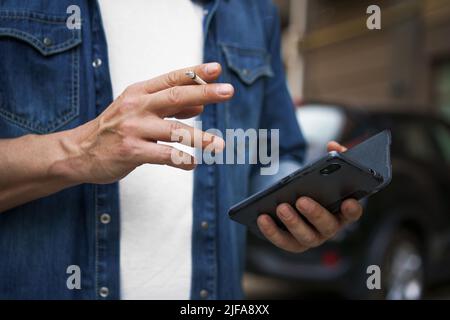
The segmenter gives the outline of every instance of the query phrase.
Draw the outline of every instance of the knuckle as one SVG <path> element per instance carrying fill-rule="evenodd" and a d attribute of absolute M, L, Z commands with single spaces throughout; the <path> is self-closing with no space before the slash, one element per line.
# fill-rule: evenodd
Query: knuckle
<path fill-rule="evenodd" d="M 276 207 L 276 211 L 277 215 L 282 217 L 284 221 L 288 221 L 289 219 L 283 216 L 282 212 L 289 210 L 284 206 L 286 205 L 282 204 Z"/>
<path fill-rule="evenodd" d="M 170 121 L 169 124 L 170 133 L 173 134 L 177 133 L 177 132 L 183 128 L 183 126 L 180 122 L 176 121 Z"/>
<path fill-rule="evenodd" d="M 289 210 L 289 206 L 285 203 L 281 203 L 283 204 L 279 204 L 276 209 L 277 213 L 281 213 L 281 211 L 284 211 Z"/>
<path fill-rule="evenodd" d="M 168 89 L 168 96 L 169 102 L 173 105 L 179 105 L 181 102 L 181 93 L 179 87 L 170 87 L 172 88 Z"/>
<path fill-rule="evenodd" d="M 122 121 L 121 122 L 119 125 L 119 131 L 122 135 L 123 136 L 130 136 L 134 134 L 136 130 L 137 127 L 133 120 L 128 119 L 126 119 Z"/>
<path fill-rule="evenodd" d="M 325 217 L 326 217 L 323 211 L 316 207 L 310 210 L 310 211 L 306 213 L 310 219 L 315 221 L 318 222 L 322 222 Z"/>
<path fill-rule="evenodd" d="M 333 225 L 329 227 L 324 230 L 323 235 L 327 238 L 331 238 L 335 236 L 338 230 L 338 228 L 336 224 L 333 224 Z"/>
<path fill-rule="evenodd" d="M 138 98 L 133 95 L 129 94 L 125 94 L 121 96 L 121 102 L 119 106 L 119 112 L 122 114 L 126 114 L 136 109 L 139 104 L 139 102 Z"/>
<path fill-rule="evenodd" d="M 184 128 L 182 123 L 178 121 L 170 121 L 169 124 L 169 129 L 170 141 L 175 142 L 179 142 L 183 141 L 183 140 L 186 135 L 187 134 L 185 129 Z"/>
<path fill-rule="evenodd" d="M 292 214 L 291 213 L 288 217 L 284 217 L 283 220 L 286 225 L 292 228 L 294 228 L 298 226 L 299 222 L 296 215 Z"/>
<path fill-rule="evenodd" d="M 118 156 L 122 159 L 129 160 L 135 157 L 138 153 L 138 149 L 136 144 L 134 140 L 130 138 L 124 138 L 126 139 L 122 139 L 122 140 L 118 147 Z"/>
<path fill-rule="evenodd" d="M 166 79 L 166 85 L 170 87 L 173 87 L 177 85 L 178 80 L 178 76 L 176 72 L 171 72 L 167 74 Z"/>
<path fill-rule="evenodd" d="M 168 146 L 161 146 L 159 153 L 159 155 L 161 162 L 166 164 L 171 162 L 172 156 L 172 148 Z"/>
<path fill-rule="evenodd" d="M 308 234 L 303 236 L 303 242 L 309 247 L 313 247 L 317 246 L 318 242 L 318 237 L 316 235 L 310 234 Z"/>
<path fill-rule="evenodd" d="M 209 97 L 211 94 L 211 92 L 208 85 L 204 85 L 200 87 L 202 87 L 202 92 L 201 92 L 203 97 Z"/>

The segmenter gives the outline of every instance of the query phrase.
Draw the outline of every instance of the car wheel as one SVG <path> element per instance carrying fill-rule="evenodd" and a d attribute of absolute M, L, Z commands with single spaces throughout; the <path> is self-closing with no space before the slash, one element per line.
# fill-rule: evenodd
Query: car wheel
<path fill-rule="evenodd" d="M 420 249 L 420 243 L 409 231 L 401 231 L 395 233 L 390 242 L 385 253 L 382 271 L 382 290 L 385 299 L 392 300 L 416 300 L 421 298 L 424 290 L 424 262 L 423 255 Z"/>

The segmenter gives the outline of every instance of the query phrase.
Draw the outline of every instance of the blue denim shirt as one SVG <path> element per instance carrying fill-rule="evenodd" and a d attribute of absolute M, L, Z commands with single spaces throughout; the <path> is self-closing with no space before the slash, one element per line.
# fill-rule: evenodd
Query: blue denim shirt
<path fill-rule="evenodd" d="M 228 128 L 280 128 L 280 170 L 277 176 L 265 177 L 259 176 L 258 165 L 200 165 L 195 169 L 194 178 L 191 297 L 195 299 L 206 298 L 199 291 L 208 290 L 207 299 L 233 299 L 242 297 L 241 280 L 244 264 L 245 228 L 228 219 L 227 211 L 230 206 L 246 197 L 254 187 L 259 188 L 296 168 L 303 158 L 304 141 L 295 119 L 292 102 L 287 89 L 280 54 L 280 31 L 276 8 L 267 0 L 214 0 L 201 2 L 204 7 L 204 62 L 217 61 L 224 66 L 220 81 L 233 83 L 236 94 L 231 101 L 214 106 L 207 106 L 201 117 L 204 129 L 216 128 L 224 132 Z M 107 48 L 97 1 L 81 0 L 39 0 L 27 1 L 1 0 L 0 5 L 0 138 L 17 137 L 31 133 L 44 134 L 76 127 L 98 116 L 113 101 L 107 56 Z M 0 299 L 120 299 L 119 260 L 120 221 L 118 183 L 104 185 L 83 184 L 34 201 L 0 214 Z M 67 9 L 72 4 L 81 8 L 82 29 L 70 29 L 66 27 Z M 71 274 L 66 269 L 72 265 L 80 266 L 81 273 L 81 289 L 68 289 L 66 281 Z M 100 217 L 105 212 L 111 216 L 110 223 L 102 223 Z M 208 221 L 209 228 L 201 228 L 201 221 Z"/>

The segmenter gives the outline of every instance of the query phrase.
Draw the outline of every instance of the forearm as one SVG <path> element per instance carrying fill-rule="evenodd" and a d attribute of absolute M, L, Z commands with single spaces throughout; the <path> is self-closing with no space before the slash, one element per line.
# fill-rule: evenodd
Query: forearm
<path fill-rule="evenodd" d="M 69 161 L 71 153 L 71 131 L 65 131 L 52 134 L 44 135 L 28 135 L 13 139 L 0 139 L 0 212 L 39 198 L 44 197 L 68 187 L 75 185 L 81 182 L 76 180 L 76 174 L 70 171 Z"/>

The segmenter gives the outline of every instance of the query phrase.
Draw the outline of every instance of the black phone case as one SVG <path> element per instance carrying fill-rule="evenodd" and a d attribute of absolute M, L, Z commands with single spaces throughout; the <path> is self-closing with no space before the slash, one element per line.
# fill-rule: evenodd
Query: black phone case
<path fill-rule="evenodd" d="M 266 213 L 272 216 L 277 224 L 284 229 L 284 225 L 278 219 L 275 212 L 277 205 L 281 203 L 289 203 L 295 207 L 295 202 L 299 196 L 307 196 L 314 199 L 330 211 L 334 213 L 338 212 L 342 201 L 349 198 L 361 199 L 378 191 L 388 185 L 391 179 L 391 171 L 390 152 L 391 136 L 389 131 L 385 130 L 357 145 L 344 153 L 333 152 L 282 179 L 270 187 L 234 205 L 229 211 L 230 218 L 245 225 L 258 236 L 263 237 L 258 228 L 256 222 L 257 217 L 262 213 Z M 340 169 L 328 175 L 324 175 L 319 171 L 331 164 L 341 165 Z"/>

